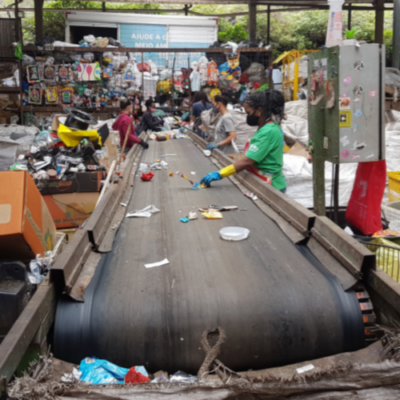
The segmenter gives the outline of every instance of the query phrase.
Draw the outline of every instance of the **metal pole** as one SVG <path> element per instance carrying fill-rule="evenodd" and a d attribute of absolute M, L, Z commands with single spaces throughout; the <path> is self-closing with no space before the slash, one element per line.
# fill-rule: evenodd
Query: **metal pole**
<path fill-rule="evenodd" d="M 268 5 L 267 12 L 267 44 L 271 43 L 270 42 L 270 21 L 271 11 L 271 7 L 272 6 Z"/>
<path fill-rule="evenodd" d="M 102 2 L 102 11 L 105 12 L 106 12 L 106 2 Z"/>
<path fill-rule="evenodd" d="M 185 16 L 188 16 L 189 8 L 189 7 L 186 3 L 184 6 Z"/>
<path fill-rule="evenodd" d="M 351 30 L 351 28 L 352 10 L 351 4 L 350 2 L 348 9 L 348 14 L 347 29 L 350 30 Z"/>
<path fill-rule="evenodd" d="M 249 8 L 248 32 L 250 42 L 255 42 L 256 40 L 256 26 L 257 8 L 257 4 L 252 2 L 250 2 L 248 6 Z"/>
<path fill-rule="evenodd" d="M 375 17 L 375 43 L 383 44 L 384 19 L 384 0 L 377 0 L 376 4 Z"/>
<path fill-rule="evenodd" d="M 392 67 L 399 69 L 400 69 L 400 0 L 393 0 L 394 4 L 393 21 L 393 54 Z"/>
<path fill-rule="evenodd" d="M 339 200 L 339 180 L 340 164 L 335 164 L 331 167 L 335 168 L 334 191 L 334 222 L 338 225 L 339 220 L 338 220 Z"/>
<path fill-rule="evenodd" d="M 43 38 L 43 0 L 34 0 L 35 14 L 35 29 L 36 41 L 38 40 L 42 40 Z"/>

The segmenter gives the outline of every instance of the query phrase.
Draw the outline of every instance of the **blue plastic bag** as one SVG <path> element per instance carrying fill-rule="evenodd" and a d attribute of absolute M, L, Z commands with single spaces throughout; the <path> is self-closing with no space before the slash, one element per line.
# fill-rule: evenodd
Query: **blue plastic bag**
<path fill-rule="evenodd" d="M 129 369 L 122 368 L 105 360 L 101 360 L 94 357 L 90 358 L 88 357 L 81 361 L 79 369 L 82 373 L 80 381 L 96 385 L 99 384 L 124 384 L 124 378 Z"/>

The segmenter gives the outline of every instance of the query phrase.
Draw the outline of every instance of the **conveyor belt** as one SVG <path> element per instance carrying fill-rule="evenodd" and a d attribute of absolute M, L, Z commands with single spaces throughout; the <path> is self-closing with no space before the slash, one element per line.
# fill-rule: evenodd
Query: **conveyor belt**
<path fill-rule="evenodd" d="M 177 153 L 166 158 L 170 169 L 156 172 L 152 182 L 143 182 L 137 177 L 128 212 L 153 204 L 162 211 L 149 218 L 126 218 L 117 235 L 112 252 L 103 255 L 93 280 L 85 294 L 85 303 L 76 303 L 66 297 L 61 299 L 57 311 L 54 340 L 55 357 L 77 363 L 86 356 L 98 356 L 125 367 L 144 365 L 151 371 L 162 369 L 171 372 L 179 370 L 196 373 L 204 358 L 199 342 L 203 331 L 218 326 L 225 329 L 228 338 L 218 359 L 234 370 L 258 369 L 288 364 L 361 348 L 364 344 L 363 321 L 357 299 L 353 292 L 345 293 L 338 280 L 319 263 L 306 247 L 295 246 L 275 224 L 249 199 L 245 197 L 229 179 L 214 183 L 211 189 L 192 191 L 189 183 L 175 174 L 178 170 L 197 180 L 217 167 L 199 151 L 191 140 L 175 140 L 164 142 L 151 142 L 149 150 L 143 153 L 142 162 L 152 162 L 163 154 Z M 240 211 L 223 213 L 223 220 L 198 220 L 183 224 L 178 219 L 199 208 L 210 204 L 239 206 Z M 248 240 L 240 242 L 226 242 L 219 238 L 219 230 L 226 226 L 243 226 L 251 230 Z M 160 261 L 167 257 L 171 264 L 147 270 L 143 264 Z M 169 171 L 174 171 L 174 177 L 167 176 Z"/>

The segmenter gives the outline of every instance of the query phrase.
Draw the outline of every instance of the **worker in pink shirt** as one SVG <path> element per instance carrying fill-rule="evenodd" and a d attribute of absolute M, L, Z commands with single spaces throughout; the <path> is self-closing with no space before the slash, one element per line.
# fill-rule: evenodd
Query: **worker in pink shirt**
<path fill-rule="evenodd" d="M 128 130 L 129 125 L 131 124 L 131 127 L 125 148 L 125 152 L 127 152 L 137 143 L 141 145 L 145 149 L 149 148 L 149 144 L 140 138 L 135 135 L 135 128 L 133 122 L 132 114 L 133 108 L 132 102 L 129 100 L 124 100 L 126 101 L 121 101 L 120 105 L 121 111 L 119 115 L 113 124 L 112 128 L 119 131 L 120 139 L 120 143 L 122 147 Z"/>

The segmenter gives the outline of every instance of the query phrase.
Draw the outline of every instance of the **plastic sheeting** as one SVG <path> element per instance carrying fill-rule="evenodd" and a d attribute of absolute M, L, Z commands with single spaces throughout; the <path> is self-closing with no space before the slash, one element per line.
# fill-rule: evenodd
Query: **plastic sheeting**
<path fill-rule="evenodd" d="M 313 208 L 313 182 L 312 165 L 304 157 L 285 154 L 283 171 L 287 180 L 287 195 L 305 207 L 309 208 Z M 282 129 L 287 141 L 298 141 L 305 145 L 309 143 L 307 101 L 300 100 L 285 103 L 285 113 L 287 117 L 282 124 Z M 392 110 L 385 113 L 385 139 L 387 171 L 400 171 L 400 112 Z M 340 168 L 339 191 L 339 206 L 347 206 L 352 191 L 357 165 L 356 164 L 342 164 Z M 326 161 L 325 166 L 325 190 L 326 206 L 331 206 L 332 174 L 332 164 Z M 384 195 L 383 203 L 387 202 L 387 195 Z"/>

